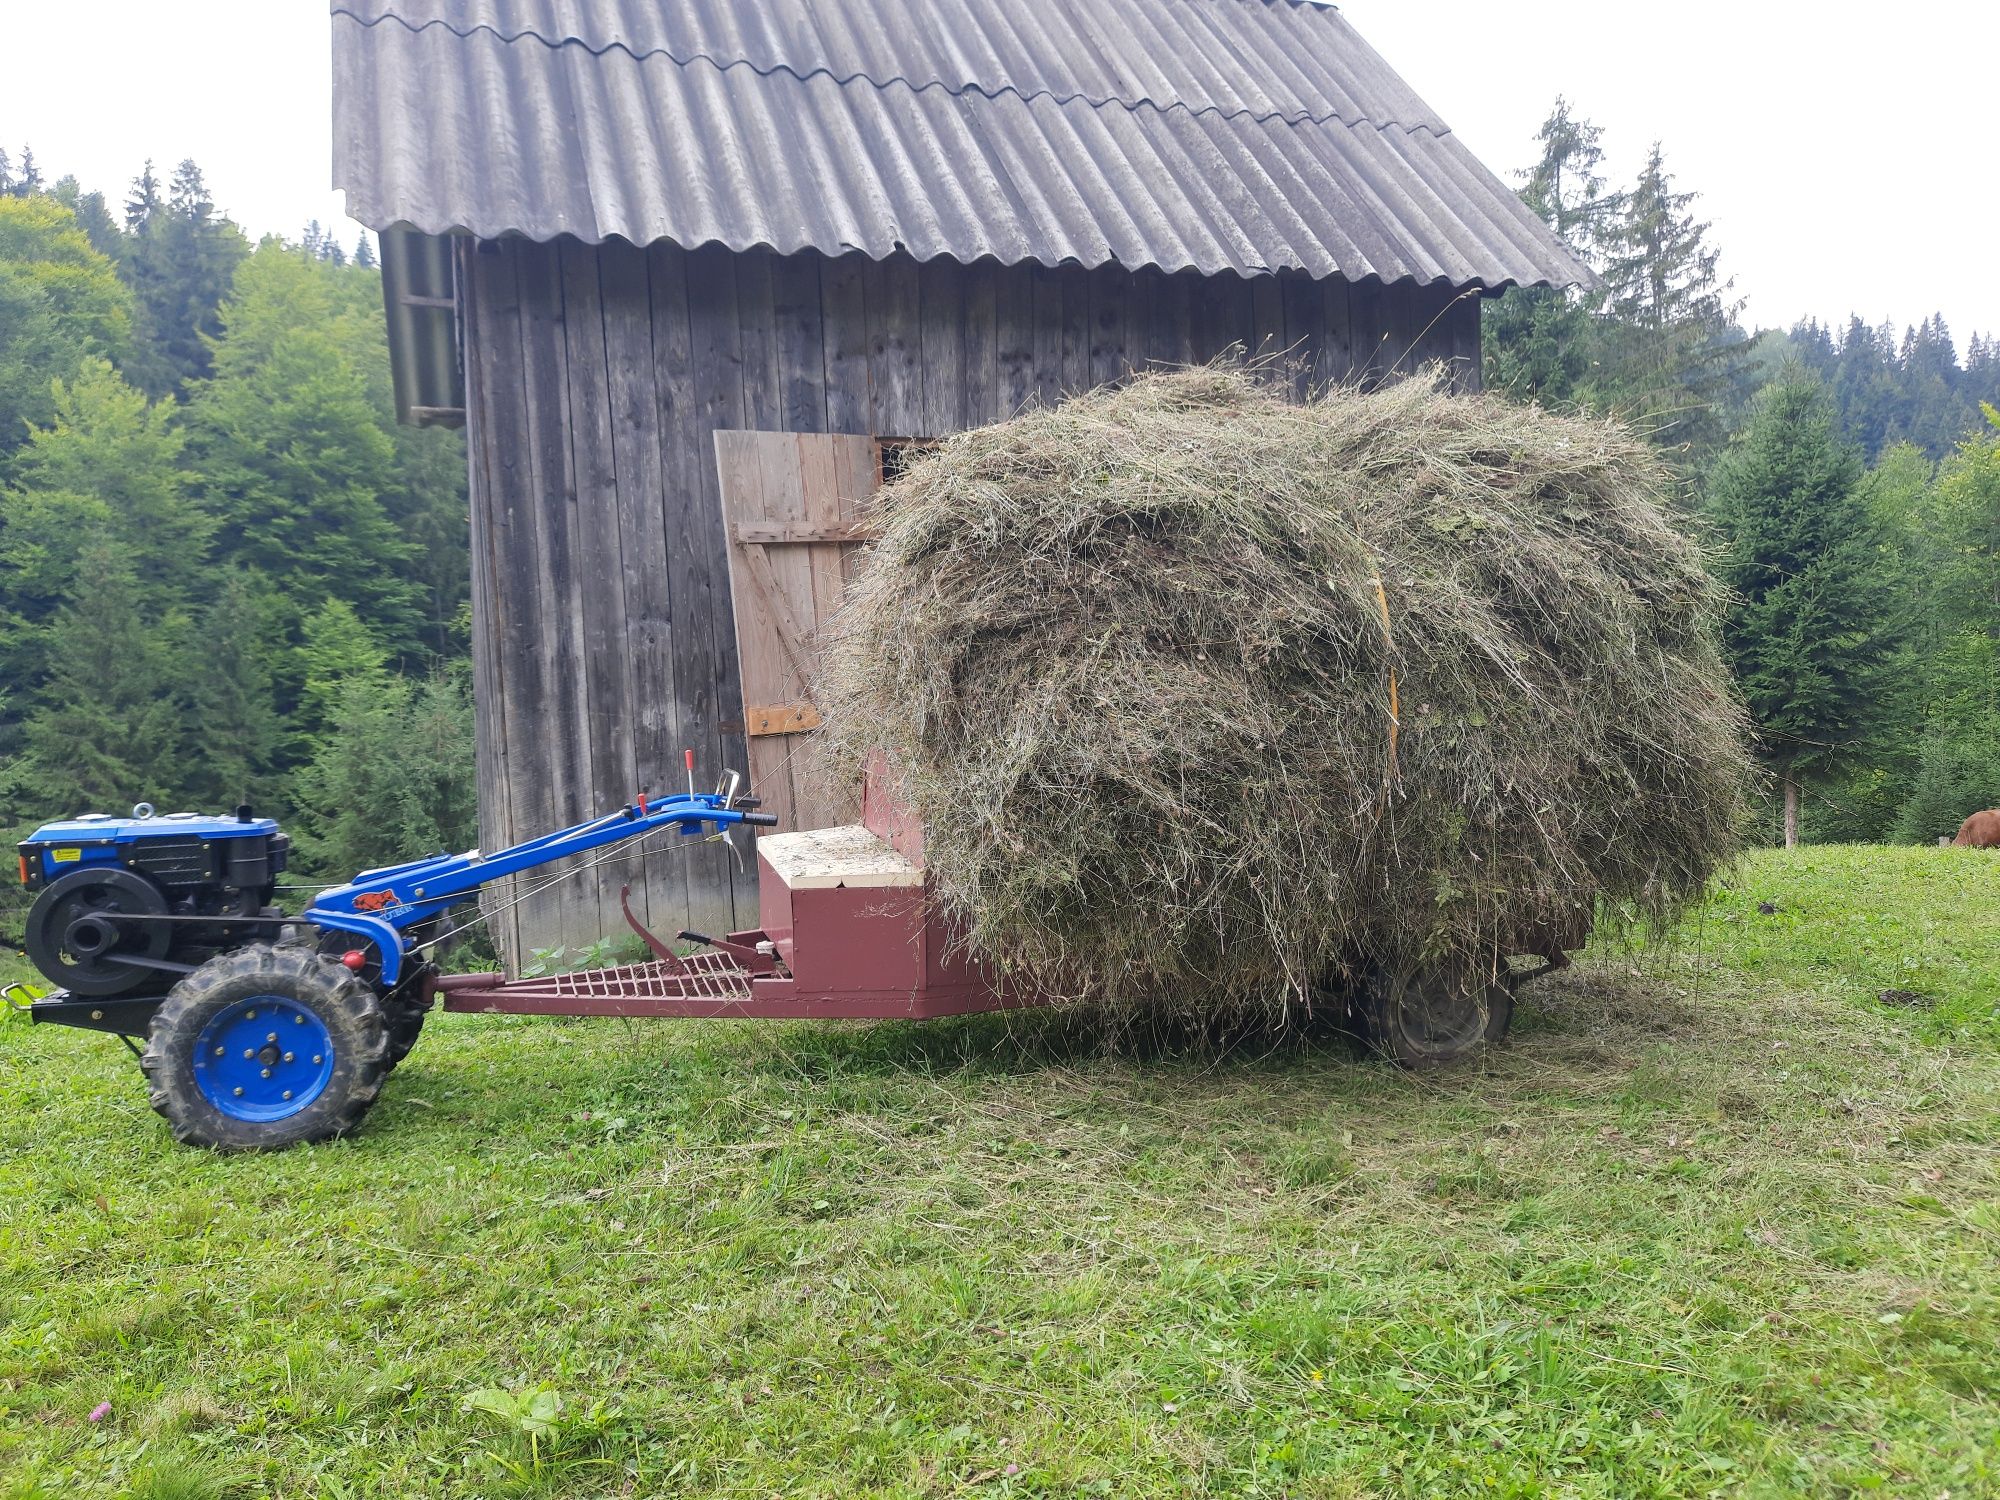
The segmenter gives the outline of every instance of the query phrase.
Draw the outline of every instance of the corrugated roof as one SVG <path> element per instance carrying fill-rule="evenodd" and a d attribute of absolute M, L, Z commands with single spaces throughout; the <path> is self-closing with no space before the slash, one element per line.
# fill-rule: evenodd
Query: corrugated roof
<path fill-rule="evenodd" d="M 979 259 L 1262 273 L 1280 270 L 1495 286 L 1589 278 L 1537 219 L 1477 161 L 1333 9 L 1284 0 L 450 0 L 335 0 L 335 177 L 354 216 L 378 229 L 699 244 Z"/>
<path fill-rule="evenodd" d="M 482 29 L 508 41 L 532 37 L 552 46 L 574 42 L 597 54 L 615 47 L 641 59 L 660 54 L 684 65 L 699 60 L 806 78 L 823 72 L 838 82 L 906 83 L 913 87 L 1139 104 L 1298 120 L 1361 120 L 1443 132 L 1446 127 L 1331 6 L 1212 0 L 1167 5 L 1145 0 L 794 0 L 777 4 L 723 0 L 337 0 L 334 9 L 368 23 L 394 18 L 411 27 L 441 26 L 465 36 Z"/>

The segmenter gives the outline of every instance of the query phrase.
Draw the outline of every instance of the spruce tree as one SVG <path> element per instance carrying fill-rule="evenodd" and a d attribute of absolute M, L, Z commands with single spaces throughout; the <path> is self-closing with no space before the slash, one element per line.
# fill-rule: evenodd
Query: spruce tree
<path fill-rule="evenodd" d="M 1694 193 L 1677 191 L 1657 142 L 1609 232 L 1605 275 L 1609 285 L 1610 341 L 1604 362 L 1609 392 L 1619 409 L 1640 423 L 1664 445 L 1682 449 L 1697 459 L 1712 451 L 1724 431 L 1721 413 L 1747 354 L 1747 341 L 1733 323 L 1741 302 L 1730 300 L 1734 282 L 1720 276 L 1718 250 L 1708 241 L 1709 225 L 1693 215 Z"/>
<path fill-rule="evenodd" d="M 1580 258 L 1592 258 L 1601 250 L 1623 204 L 1624 195 L 1605 192 L 1601 127 L 1573 115 L 1568 100 L 1560 95 L 1536 135 L 1542 151 L 1536 165 L 1525 173 L 1521 197 Z"/>
<path fill-rule="evenodd" d="M 143 339 L 127 373 L 154 397 L 176 394 L 210 373 L 211 343 L 220 334 L 219 307 L 248 248 L 239 229 L 216 211 L 197 164 L 183 159 L 163 196 L 148 164 L 127 205 L 129 239 L 121 267 L 139 302 Z"/>
<path fill-rule="evenodd" d="M 1860 493 L 1861 463 L 1857 451 L 1836 434 L 1834 410 L 1823 389 L 1801 368 L 1794 367 L 1757 397 L 1747 429 L 1715 462 L 1708 488 L 1707 509 L 1722 541 L 1717 574 L 1737 597 L 1725 624 L 1725 643 L 1764 750 L 1783 790 L 1787 847 L 1798 840 L 1801 781 L 1833 770 L 1851 757 L 1871 723 L 1870 711 L 1881 665 L 1890 653 L 1882 572 L 1871 517 Z"/>
<path fill-rule="evenodd" d="M 1512 287 L 1491 307 L 1484 317 L 1485 384 L 1514 398 L 1566 406 L 1585 398 L 1589 388 L 1595 347 L 1594 315 L 1601 303 L 1600 294 L 1564 288 Z M 1521 197 L 1587 265 L 1597 262 L 1606 228 L 1620 206 L 1619 196 L 1605 193 L 1600 127 L 1574 116 L 1567 100 L 1559 97 L 1537 135 L 1543 151 L 1535 167 L 1525 173 Z"/>
<path fill-rule="evenodd" d="M 242 568 L 222 570 L 196 629 L 201 655 L 190 686 L 191 716 L 204 751 L 190 769 L 191 790 L 205 806 L 220 810 L 244 803 L 263 804 L 277 791 L 275 772 L 283 749 L 284 727 L 277 706 L 273 660 L 283 648 L 275 645 L 268 591 Z"/>
<path fill-rule="evenodd" d="M 154 172 L 152 162 L 149 158 L 144 164 L 141 173 L 132 181 L 124 207 L 127 232 L 137 235 L 142 234 L 163 204 L 158 179 Z"/>
<path fill-rule="evenodd" d="M 140 607 L 138 584 L 123 548 L 109 536 L 86 537 L 79 552 L 77 598 L 57 613 L 49 635 L 49 674 L 25 726 L 21 788 L 31 805 L 12 810 L 117 811 L 141 799 L 169 805 L 183 796 L 189 761 L 184 753 L 188 716 L 178 694 L 181 683 L 173 622 L 145 616 Z"/>
<path fill-rule="evenodd" d="M 330 598 L 303 622 L 298 657 L 300 688 L 295 725 L 309 741 L 329 728 L 343 700 L 356 690 L 380 689 L 389 679 L 387 652 L 345 598 Z"/>
<path fill-rule="evenodd" d="M 462 668 L 418 680 L 392 677 L 378 683 L 354 682 L 340 701 L 329 731 L 294 781 L 295 835 L 307 867 L 330 875 L 408 858 L 413 850 L 463 849 L 477 838 L 477 790 L 471 693 Z"/>

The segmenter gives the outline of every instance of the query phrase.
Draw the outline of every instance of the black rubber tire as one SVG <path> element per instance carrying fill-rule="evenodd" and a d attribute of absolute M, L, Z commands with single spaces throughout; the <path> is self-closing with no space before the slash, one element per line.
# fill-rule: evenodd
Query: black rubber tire
<path fill-rule="evenodd" d="M 378 1097 L 390 1069 L 387 1024 L 379 997 L 341 964 L 300 946 L 257 945 L 217 957 L 177 984 L 153 1018 L 141 1062 L 153 1108 L 167 1120 L 179 1142 L 224 1151 L 265 1151 L 346 1135 L 357 1128 Z M 283 996 L 309 1007 L 327 1028 L 334 1045 L 333 1071 L 320 1095 L 296 1115 L 270 1122 L 240 1121 L 217 1110 L 202 1094 L 193 1073 L 194 1050 L 206 1024 L 221 1010 L 240 1001 L 264 994 Z"/>
<path fill-rule="evenodd" d="M 420 1036 L 427 1012 L 421 1009 L 393 1002 L 386 1007 L 387 1019 L 387 1051 L 389 1066 L 393 1068 L 401 1063 L 414 1047 Z"/>
<path fill-rule="evenodd" d="M 1505 969 L 1497 963 L 1472 961 L 1443 964 L 1415 975 L 1375 974 L 1363 983 L 1354 1002 L 1354 1015 L 1363 1043 L 1371 1051 L 1403 1067 L 1415 1069 L 1449 1063 L 1502 1041 L 1512 1020 L 1514 997 Z"/>

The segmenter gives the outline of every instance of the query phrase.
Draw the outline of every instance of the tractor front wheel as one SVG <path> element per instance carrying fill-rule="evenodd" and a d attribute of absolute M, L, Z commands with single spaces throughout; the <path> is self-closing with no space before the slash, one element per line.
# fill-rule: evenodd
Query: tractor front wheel
<path fill-rule="evenodd" d="M 357 1127 L 378 1096 L 389 1070 L 388 1026 L 379 997 L 342 965 L 304 947 L 256 945 L 217 957 L 178 983 L 154 1016 L 142 1060 L 152 1103 L 181 1142 L 226 1151 L 269 1150 L 345 1135 Z"/>

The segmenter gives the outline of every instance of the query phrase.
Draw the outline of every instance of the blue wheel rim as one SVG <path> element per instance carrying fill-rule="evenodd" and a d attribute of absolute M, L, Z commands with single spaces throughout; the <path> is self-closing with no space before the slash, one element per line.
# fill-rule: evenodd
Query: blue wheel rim
<path fill-rule="evenodd" d="M 286 996 L 260 995 L 230 1004 L 213 1016 L 200 1034 L 193 1061 L 195 1083 L 206 1100 L 223 1115 L 242 1121 L 262 1123 L 286 1119 L 309 1107 L 326 1088 L 335 1064 L 335 1053 L 328 1027 L 312 1009 Z"/>

